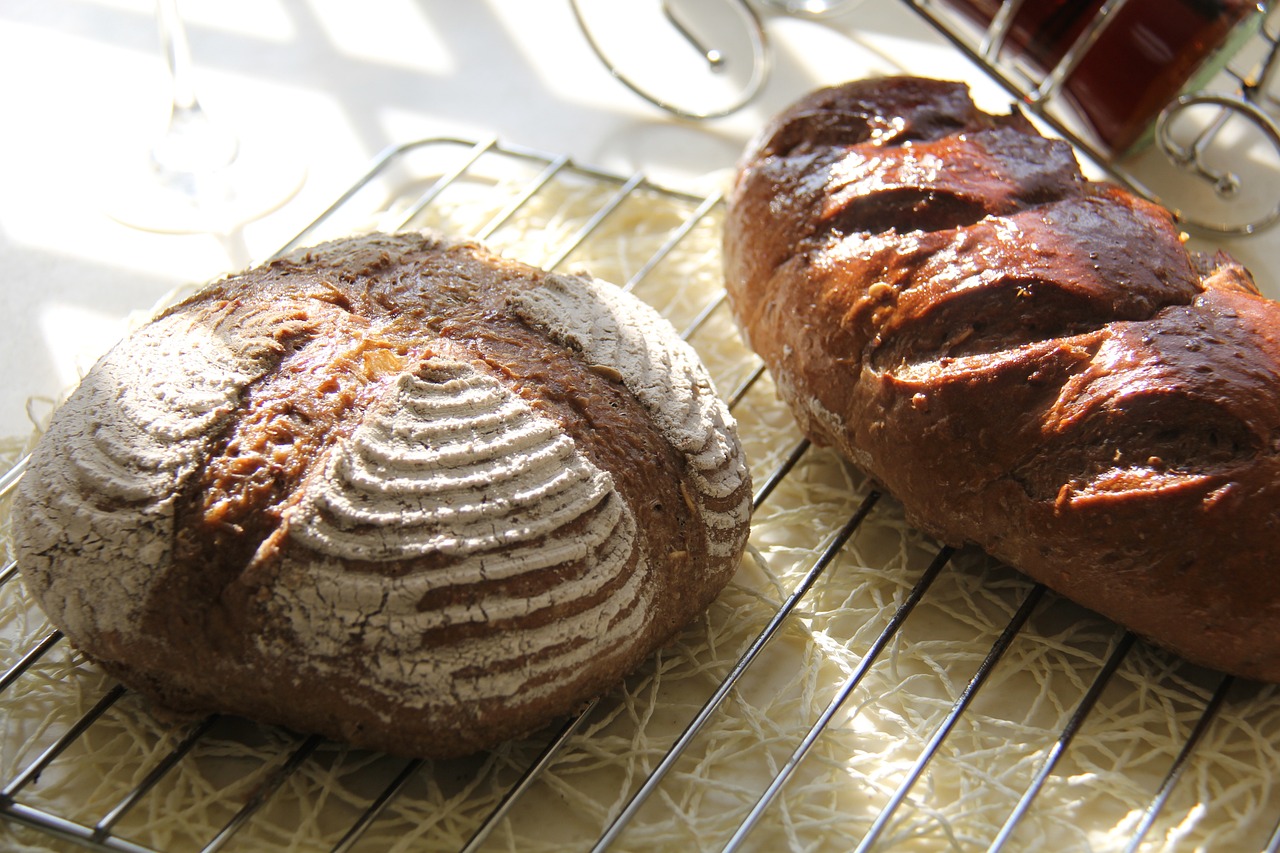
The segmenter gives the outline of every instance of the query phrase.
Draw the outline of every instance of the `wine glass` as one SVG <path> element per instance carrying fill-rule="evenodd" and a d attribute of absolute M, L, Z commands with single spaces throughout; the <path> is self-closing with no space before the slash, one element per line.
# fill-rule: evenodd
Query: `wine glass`
<path fill-rule="evenodd" d="M 172 101 L 167 129 L 144 156 L 116 171 L 110 185 L 106 212 L 119 222 L 142 230 L 176 234 L 205 233 L 227 235 L 279 208 L 296 194 L 305 178 L 301 167 L 261 145 L 239 138 L 233 131 L 211 119 L 197 97 L 192 76 L 192 59 L 185 26 L 175 0 L 157 0 L 156 14 L 161 46 L 169 73 Z"/>

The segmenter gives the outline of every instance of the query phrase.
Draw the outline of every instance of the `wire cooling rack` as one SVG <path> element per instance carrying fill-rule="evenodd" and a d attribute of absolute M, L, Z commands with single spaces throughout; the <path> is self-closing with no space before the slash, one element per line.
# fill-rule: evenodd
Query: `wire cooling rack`
<path fill-rule="evenodd" d="M 1280 706 L 1275 688 L 1238 681 L 1184 664 L 979 554 L 942 548 L 906 525 L 896 504 L 828 453 L 802 440 L 759 363 L 738 341 L 719 286 L 719 192 L 686 192 L 490 140 L 432 139 L 392 149 L 283 251 L 360 230 L 430 227 L 476 236 L 507 253 L 549 268 L 584 265 L 657 306 L 702 354 L 737 418 L 756 482 L 752 545 L 739 574 L 708 612 L 622 685 L 551 730 L 470 759 L 432 762 L 384 756 L 232 718 L 166 721 L 79 656 L 26 597 L 14 562 L 0 568 L 0 817 L 0 848 L 19 850 L 531 850 L 1280 850 Z M 21 475 L 21 461 L 0 480 L 6 496 Z"/>

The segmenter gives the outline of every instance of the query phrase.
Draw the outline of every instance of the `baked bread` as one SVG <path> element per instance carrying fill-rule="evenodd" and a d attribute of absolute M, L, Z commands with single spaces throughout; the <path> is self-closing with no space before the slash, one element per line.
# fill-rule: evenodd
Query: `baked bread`
<path fill-rule="evenodd" d="M 977 545 L 1066 596 L 1197 663 L 1256 679 L 1280 681 L 1280 307 L 1260 295 L 1247 271 L 1226 256 L 1190 256 L 1169 213 L 1113 185 L 1085 180 L 1067 144 L 1044 138 L 1020 115 L 994 116 L 978 112 L 962 84 L 911 78 L 863 80 L 812 93 L 778 115 L 750 145 L 735 179 L 724 236 L 727 288 L 735 316 L 811 439 L 837 449 L 901 502 L 910 521 L 949 545 Z"/>
<path fill-rule="evenodd" d="M 748 534 L 751 486 L 733 422 L 696 355 L 653 310 L 614 287 L 582 276 L 552 274 L 499 257 L 474 244 L 401 233 L 355 238 L 315 247 L 210 286 L 124 339 L 89 372 L 34 451 L 13 507 L 17 560 L 30 591 L 72 642 L 117 678 L 169 709 L 184 713 L 227 712 L 398 754 L 439 757 L 465 754 L 532 731 L 610 688 L 707 606 L 737 568 Z"/>

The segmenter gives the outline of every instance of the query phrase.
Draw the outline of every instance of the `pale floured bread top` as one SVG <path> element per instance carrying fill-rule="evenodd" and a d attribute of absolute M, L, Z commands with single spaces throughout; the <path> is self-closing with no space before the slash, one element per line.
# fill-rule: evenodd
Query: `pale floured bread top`
<path fill-rule="evenodd" d="M 614 490 L 612 478 L 584 457 L 564 432 L 491 378 L 462 363 L 430 361 L 418 373 L 401 375 L 394 395 L 359 424 L 351 438 L 331 453 L 322 473 L 306 485 L 286 521 L 289 538 L 307 550 L 283 559 L 288 583 L 277 590 L 272 604 L 322 657 L 340 655 L 353 631 L 370 636 L 379 652 L 369 663 L 377 682 L 415 704 L 429 703 L 450 691 L 467 700 L 508 696 L 524 703 L 545 692 L 545 688 L 520 690 L 529 670 L 490 669 L 515 655 L 550 654 L 542 670 L 579 666 L 641 628 L 649 596 L 642 584 L 649 572 L 647 564 L 632 565 L 637 533 L 634 517 Z M 516 648 L 506 632 L 472 638 L 425 656 L 418 654 L 424 633 L 458 625 L 520 619 L 545 608 L 587 600 L 616 583 L 622 586 L 603 603 L 522 633 Z M 466 589 L 491 581 L 514 579 L 567 564 L 579 571 L 531 594 L 498 594 L 422 610 L 422 597 L 442 588 Z M 455 558 L 432 573 L 409 573 L 397 578 L 348 571 L 346 561 L 404 560 L 439 555 Z M 485 671 L 469 679 L 456 679 L 464 667 Z M 569 642 L 572 650 L 554 652 Z"/>
<path fill-rule="evenodd" d="M 180 710 L 229 710 L 403 752 L 463 752 L 544 721 L 608 685 L 705 606 L 731 574 L 745 545 L 750 504 L 749 478 L 731 418 L 694 353 L 654 311 L 610 285 L 584 277 L 552 275 L 498 258 L 473 245 L 444 243 L 419 235 L 378 235 L 317 248 L 205 290 L 129 337 L 98 363 L 52 423 L 21 485 L 16 538 L 23 572 L 42 606 L 77 644 L 127 682 Z M 294 708 L 317 691 L 329 692 L 318 709 Z M 396 735 L 370 733 L 382 722 Z"/>
<path fill-rule="evenodd" d="M 523 292 L 513 301 L 518 315 L 547 330 L 549 334 L 583 352 L 592 363 L 617 369 L 621 381 L 639 398 L 669 442 L 685 454 L 699 494 L 722 499 L 741 491 L 747 476 L 745 468 L 731 464 L 737 452 L 728 411 L 719 400 L 692 347 L 662 345 L 667 336 L 661 331 L 670 324 L 649 306 L 624 297 L 620 291 L 600 286 L 588 291 L 557 278 L 541 289 Z M 722 530 L 736 526 L 741 506 L 708 517 L 708 523 Z M 723 554 L 728 543 L 716 539 L 713 545 Z"/>
<path fill-rule="evenodd" d="M 63 406 L 47 440 L 32 461 L 40 464 L 19 491 L 32 501 L 31 512 L 23 515 L 24 548 L 40 547 L 40 552 L 24 562 L 24 570 L 42 581 L 44 607 L 73 636 L 95 632 L 128 636 L 136 630 L 140 606 L 172 556 L 173 506 L 178 489 L 190 478 L 245 387 L 266 369 L 267 362 L 175 314 L 138 330 L 128 346 L 112 349 L 94 368 L 91 376 Z"/>

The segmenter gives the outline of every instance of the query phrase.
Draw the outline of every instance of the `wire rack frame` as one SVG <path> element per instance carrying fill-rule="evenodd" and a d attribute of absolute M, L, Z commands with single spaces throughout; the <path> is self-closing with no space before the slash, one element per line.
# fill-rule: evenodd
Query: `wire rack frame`
<path fill-rule="evenodd" d="M 602 201 L 543 263 L 550 269 L 561 265 L 632 196 L 645 192 L 680 204 L 686 212 L 649 258 L 632 270 L 623 287 L 634 290 L 723 203 L 719 193 L 686 193 L 659 186 L 641 174 L 623 175 L 580 165 L 570 159 L 488 140 L 428 139 L 389 149 L 326 211 L 280 251 L 315 242 L 328 231 L 344 233 L 376 183 L 388 183 L 398 224 L 411 224 L 451 190 L 494 161 L 516 161 L 531 168 L 531 178 L 515 189 L 474 236 L 488 238 L 514 218 L 553 181 L 568 176 L 606 190 Z M 600 824 L 598 837 L 574 837 L 569 849 L 625 849 L 625 832 L 646 805 L 661 812 L 671 804 L 657 794 L 715 718 L 733 712 L 734 696 L 746 675 L 791 626 L 812 618 L 814 591 L 870 517 L 894 510 L 871 486 L 864 486 L 845 518 L 825 532 L 763 620 L 662 753 L 643 765 Z M 146 759 L 146 773 L 93 820 L 73 818 L 29 801 L 25 795 L 61 763 L 76 762 L 74 746 L 128 694 L 124 688 L 104 682 L 85 711 L 69 721 L 35 754 L 0 780 L 0 817 L 55 839 L 91 849 L 159 853 L 160 849 L 119 831 L 120 824 L 165 780 L 182 773 L 183 762 L 221 722 L 215 717 L 191 726 L 167 748 Z M 971 650 L 980 663 L 960 679 L 929 723 L 906 770 L 876 788 L 883 796 L 857 837 L 820 833 L 805 845 L 812 849 L 892 849 L 912 839 L 895 830 L 899 816 L 930 796 L 921 790 L 934 762 L 954 759 L 947 751 L 948 738 L 974 716 L 1005 656 L 1029 623 L 1056 598 L 1040 586 L 1020 578 L 1009 584 L 1008 619 Z M 928 604 L 957 557 L 951 549 L 935 547 L 931 558 L 911 572 L 904 591 L 885 612 L 852 665 L 816 703 L 821 712 L 800 721 L 764 779 L 735 813 L 732 832 L 705 842 L 707 849 L 735 850 L 748 846 L 757 827 L 770 820 L 785 788 L 793 784 L 813 750 L 850 711 L 848 706 L 880 663 L 894 655 L 912 614 Z M 1140 850 L 1171 836 L 1152 832 L 1160 821 L 1180 825 L 1181 815 L 1168 816 L 1171 800 L 1209 733 L 1223 726 L 1223 709 L 1256 699 L 1253 691 L 1228 677 L 1204 674 L 1176 682 L 1180 702 L 1189 710 L 1182 725 L 1167 719 L 1168 760 L 1162 761 L 1144 807 L 1128 821 L 1119 849 Z M 1107 692 L 1116 689 L 1116 672 L 1130 664 L 1143 641 L 1116 629 L 1094 672 L 1080 673 L 1081 689 L 1063 710 L 1061 726 L 1035 754 L 1032 770 L 999 806 L 1004 816 L 995 832 L 977 842 L 946 838 L 938 844 L 946 849 L 1017 849 L 1016 834 Z M 617 697 L 604 695 L 536 744 L 493 807 L 476 821 L 461 851 L 480 850 L 552 766 L 584 747 L 586 720 Z M 287 784 L 324 747 L 321 738 L 298 737 L 266 763 L 247 793 L 228 802 L 226 822 L 190 850 L 229 850 Z M 432 770 L 425 761 L 409 760 L 383 775 L 358 814 L 325 847 L 334 851 L 354 850 L 392 804 L 409 796 L 415 779 Z M 22 637 L 2 664 L 0 697 L 66 642 L 57 630 Z M 759 513 L 815 451 L 804 439 L 787 438 L 767 470 L 758 474 L 754 506 Z M 756 361 L 743 366 L 726 399 L 735 411 L 768 377 Z M 1280 805 L 1255 829 L 1252 849 L 1280 852 Z M 681 335 L 693 341 L 725 304 L 721 290 L 686 322 Z M 424 151 L 433 155 L 428 180 L 405 166 L 408 158 Z M 12 593 L 18 582 L 18 567 L 11 560 L 0 569 L 0 589 Z M 10 493 L 20 478 L 26 461 L 20 461 L 0 479 L 0 497 Z M 885 697 L 856 698 L 864 706 Z M 443 849 L 427 839 L 420 849 Z M 1263 767 L 1264 779 L 1280 768 Z M 1255 793 L 1269 803 L 1269 790 Z"/>

